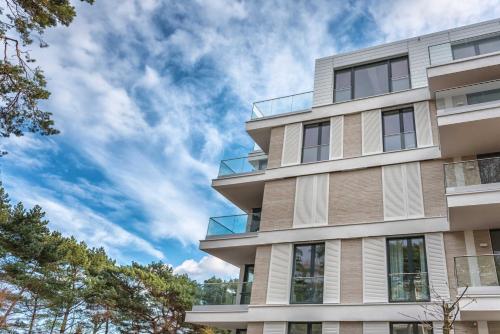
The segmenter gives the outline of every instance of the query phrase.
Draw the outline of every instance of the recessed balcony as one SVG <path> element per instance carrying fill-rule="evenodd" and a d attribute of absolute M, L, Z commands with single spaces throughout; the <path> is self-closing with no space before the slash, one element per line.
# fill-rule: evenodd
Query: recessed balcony
<path fill-rule="evenodd" d="M 461 311 L 460 315 L 462 320 L 494 320 L 500 318 L 500 255 L 482 255 L 478 256 L 464 256 L 455 258 L 455 271 L 459 296 L 464 292 L 464 298 L 460 301 Z"/>
<path fill-rule="evenodd" d="M 450 229 L 455 230 L 486 229 L 494 228 L 498 225 L 500 214 L 500 157 L 481 159 L 445 164 L 446 192 L 449 213 Z"/>
<path fill-rule="evenodd" d="M 500 52 L 498 51 L 479 53 L 464 57 L 457 57 L 454 53 L 453 47 L 461 42 L 457 41 L 452 43 L 444 43 L 428 47 L 431 66 L 427 70 L 428 82 L 431 93 L 440 90 L 497 79 L 500 77 Z"/>
<path fill-rule="evenodd" d="M 497 80 L 458 88 L 436 92 L 437 116 L 437 120 L 440 136 L 441 149 L 444 157 L 464 156 L 491 152 L 500 151 L 499 128 L 500 130 L 500 80 Z"/>
<path fill-rule="evenodd" d="M 267 167 L 267 155 L 261 152 L 251 152 L 248 156 L 228 159 L 222 160 L 220 163 L 218 177 L 219 178 L 235 176 L 240 176 L 240 175 L 264 172 Z"/>

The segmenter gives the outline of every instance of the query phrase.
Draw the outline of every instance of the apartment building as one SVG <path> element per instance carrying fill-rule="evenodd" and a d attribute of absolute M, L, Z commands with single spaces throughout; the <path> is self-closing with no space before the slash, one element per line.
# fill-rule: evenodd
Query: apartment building
<path fill-rule="evenodd" d="M 204 285 L 199 302 L 187 316 L 187 321 L 250 334 L 394 334 L 441 333 L 440 319 L 426 312 L 442 300 L 452 300 L 463 293 L 454 330 L 456 334 L 500 334 L 500 20 L 494 20 L 315 60 L 314 91 L 254 103 L 251 119 L 246 124 L 246 130 L 260 148 L 241 158 L 221 161 L 219 174 L 211 186 L 247 214 L 210 218 L 206 239 L 200 241 L 200 249 L 240 268 L 239 282 Z M 433 322 L 434 330 L 424 329 L 419 319 Z"/>

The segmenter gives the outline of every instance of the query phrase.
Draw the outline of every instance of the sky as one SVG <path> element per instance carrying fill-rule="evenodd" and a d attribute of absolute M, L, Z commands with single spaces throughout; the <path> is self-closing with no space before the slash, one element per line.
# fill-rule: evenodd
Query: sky
<path fill-rule="evenodd" d="M 202 280 L 213 275 L 226 278 L 237 276 L 238 269 L 198 250 L 198 241 L 204 238 L 209 217 L 241 213 L 238 209 L 210 187 L 211 179 L 216 177 L 220 159 L 243 156 L 254 147 L 244 129 L 254 101 L 312 90 L 314 59 L 338 53 L 500 17 L 500 7 L 495 0 L 434 0 L 294 1 L 274 0 L 256 1 L 202 0 L 97 0 L 93 6 L 75 1 L 77 16 L 71 26 L 49 29 L 44 36 L 49 48 L 31 47 L 33 56 L 46 75 L 51 96 L 42 106 L 52 113 L 60 135 L 47 137 L 29 135 L 1 140 L 0 145 L 10 153 L 0 159 L 2 181 L 13 202 L 22 201 L 29 206 L 40 204 L 47 213 L 51 228 L 76 237 L 93 247 L 102 247 L 120 263 L 162 261 L 173 266 L 176 273 L 186 273 L 195 279 Z"/>

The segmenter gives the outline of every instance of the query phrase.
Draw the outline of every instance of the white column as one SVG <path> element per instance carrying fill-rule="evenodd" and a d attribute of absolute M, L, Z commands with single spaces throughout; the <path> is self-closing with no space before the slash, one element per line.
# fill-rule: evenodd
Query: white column
<path fill-rule="evenodd" d="M 478 334 L 489 334 L 488 326 L 487 321 L 477 321 L 478 329 Z"/>
<path fill-rule="evenodd" d="M 476 256 L 476 251 L 474 237 L 472 229 L 467 231 L 464 231 L 465 239 L 466 252 L 468 256 L 469 273 L 471 281 L 471 286 L 480 286 L 480 280 L 478 260 Z"/>

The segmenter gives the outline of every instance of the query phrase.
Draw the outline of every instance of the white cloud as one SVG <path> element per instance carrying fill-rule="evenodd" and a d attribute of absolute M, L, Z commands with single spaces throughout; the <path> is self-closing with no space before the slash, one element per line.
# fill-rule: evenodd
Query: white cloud
<path fill-rule="evenodd" d="M 203 257 L 198 261 L 191 259 L 186 260 L 181 264 L 173 269 L 175 274 L 187 274 L 191 278 L 201 282 L 213 276 L 226 279 L 237 278 L 239 274 L 239 270 L 238 268 L 223 261 L 215 257 L 209 255 Z"/>

